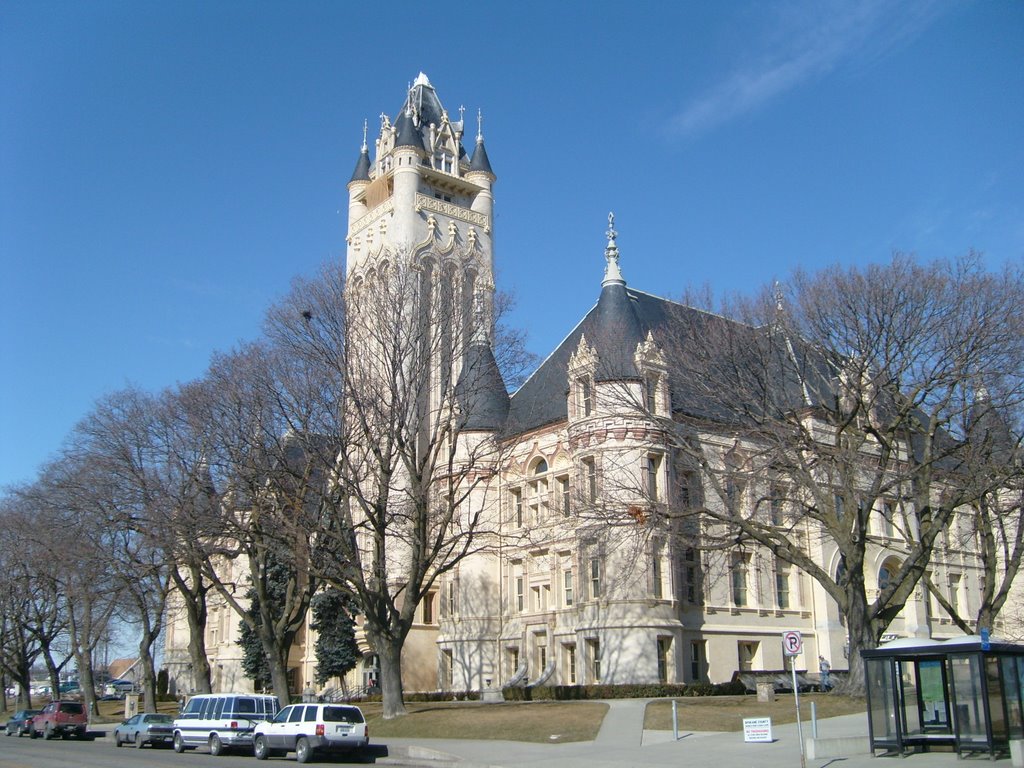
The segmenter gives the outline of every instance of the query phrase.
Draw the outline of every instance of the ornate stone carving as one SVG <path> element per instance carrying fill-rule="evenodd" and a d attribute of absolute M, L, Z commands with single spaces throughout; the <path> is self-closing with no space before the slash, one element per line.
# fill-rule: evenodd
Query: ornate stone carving
<path fill-rule="evenodd" d="M 383 216 L 392 212 L 394 207 L 393 199 L 388 199 L 360 218 L 351 226 L 351 232 L 357 232 Z"/>
<path fill-rule="evenodd" d="M 481 227 L 488 234 L 490 230 L 486 215 L 466 209 L 453 203 L 417 193 L 415 200 L 415 205 L 417 212 L 425 210 L 431 211 Z"/>

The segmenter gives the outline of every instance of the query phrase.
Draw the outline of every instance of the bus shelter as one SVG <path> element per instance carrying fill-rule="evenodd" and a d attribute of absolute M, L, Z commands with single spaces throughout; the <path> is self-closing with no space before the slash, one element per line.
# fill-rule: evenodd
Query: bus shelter
<path fill-rule="evenodd" d="M 977 635 L 948 640 L 901 639 L 862 652 L 865 668 L 870 743 L 873 752 L 881 749 L 902 754 L 909 750 L 927 750 L 935 745 L 952 746 L 961 757 L 966 753 L 988 753 L 991 758 L 1008 751 L 1010 741 L 1024 739 L 1024 723 L 1022 719 L 1022 690 L 1024 686 L 1024 646 L 996 640 L 984 641 Z"/>

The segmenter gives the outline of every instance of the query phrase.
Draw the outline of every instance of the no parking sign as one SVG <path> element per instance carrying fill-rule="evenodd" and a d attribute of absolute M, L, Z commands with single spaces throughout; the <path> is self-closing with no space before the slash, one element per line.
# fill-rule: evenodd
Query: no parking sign
<path fill-rule="evenodd" d="M 788 631 L 783 634 L 783 641 L 784 655 L 790 657 L 800 655 L 802 651 L 802 634 L 798 631 Z"/>

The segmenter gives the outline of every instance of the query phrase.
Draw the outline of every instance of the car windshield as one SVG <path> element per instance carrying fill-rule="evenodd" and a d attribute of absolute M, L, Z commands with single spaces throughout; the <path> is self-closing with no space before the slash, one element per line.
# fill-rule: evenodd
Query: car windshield
<path fill-rule="evenodd" d="M 360 723 L 364 721 L 361 711 L 353 707 L 329 706 L 324 708 L 323 718 L 325 722 Z"/>

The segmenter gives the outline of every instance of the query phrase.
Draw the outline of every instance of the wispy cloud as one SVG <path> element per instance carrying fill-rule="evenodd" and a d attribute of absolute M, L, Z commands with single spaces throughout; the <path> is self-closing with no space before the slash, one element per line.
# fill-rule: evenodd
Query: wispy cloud
<path fill-rule="evenodd" d="M 886 0 L 869 0 L 861 2 L 807 0 L 781 7 L 773 24 L 761 34 L 760 49 L 752 52 L 747 60 L 738 63 L 734 71 L 683 108 L 671 121 L 672 134 L 684 137 L 696 135 L 757 109 L 799 86 L 825 76 L 840 65 L 866 65 L 914 39 L 933 21 L 940 7 L 934 2 L 897 3 Z"/>

